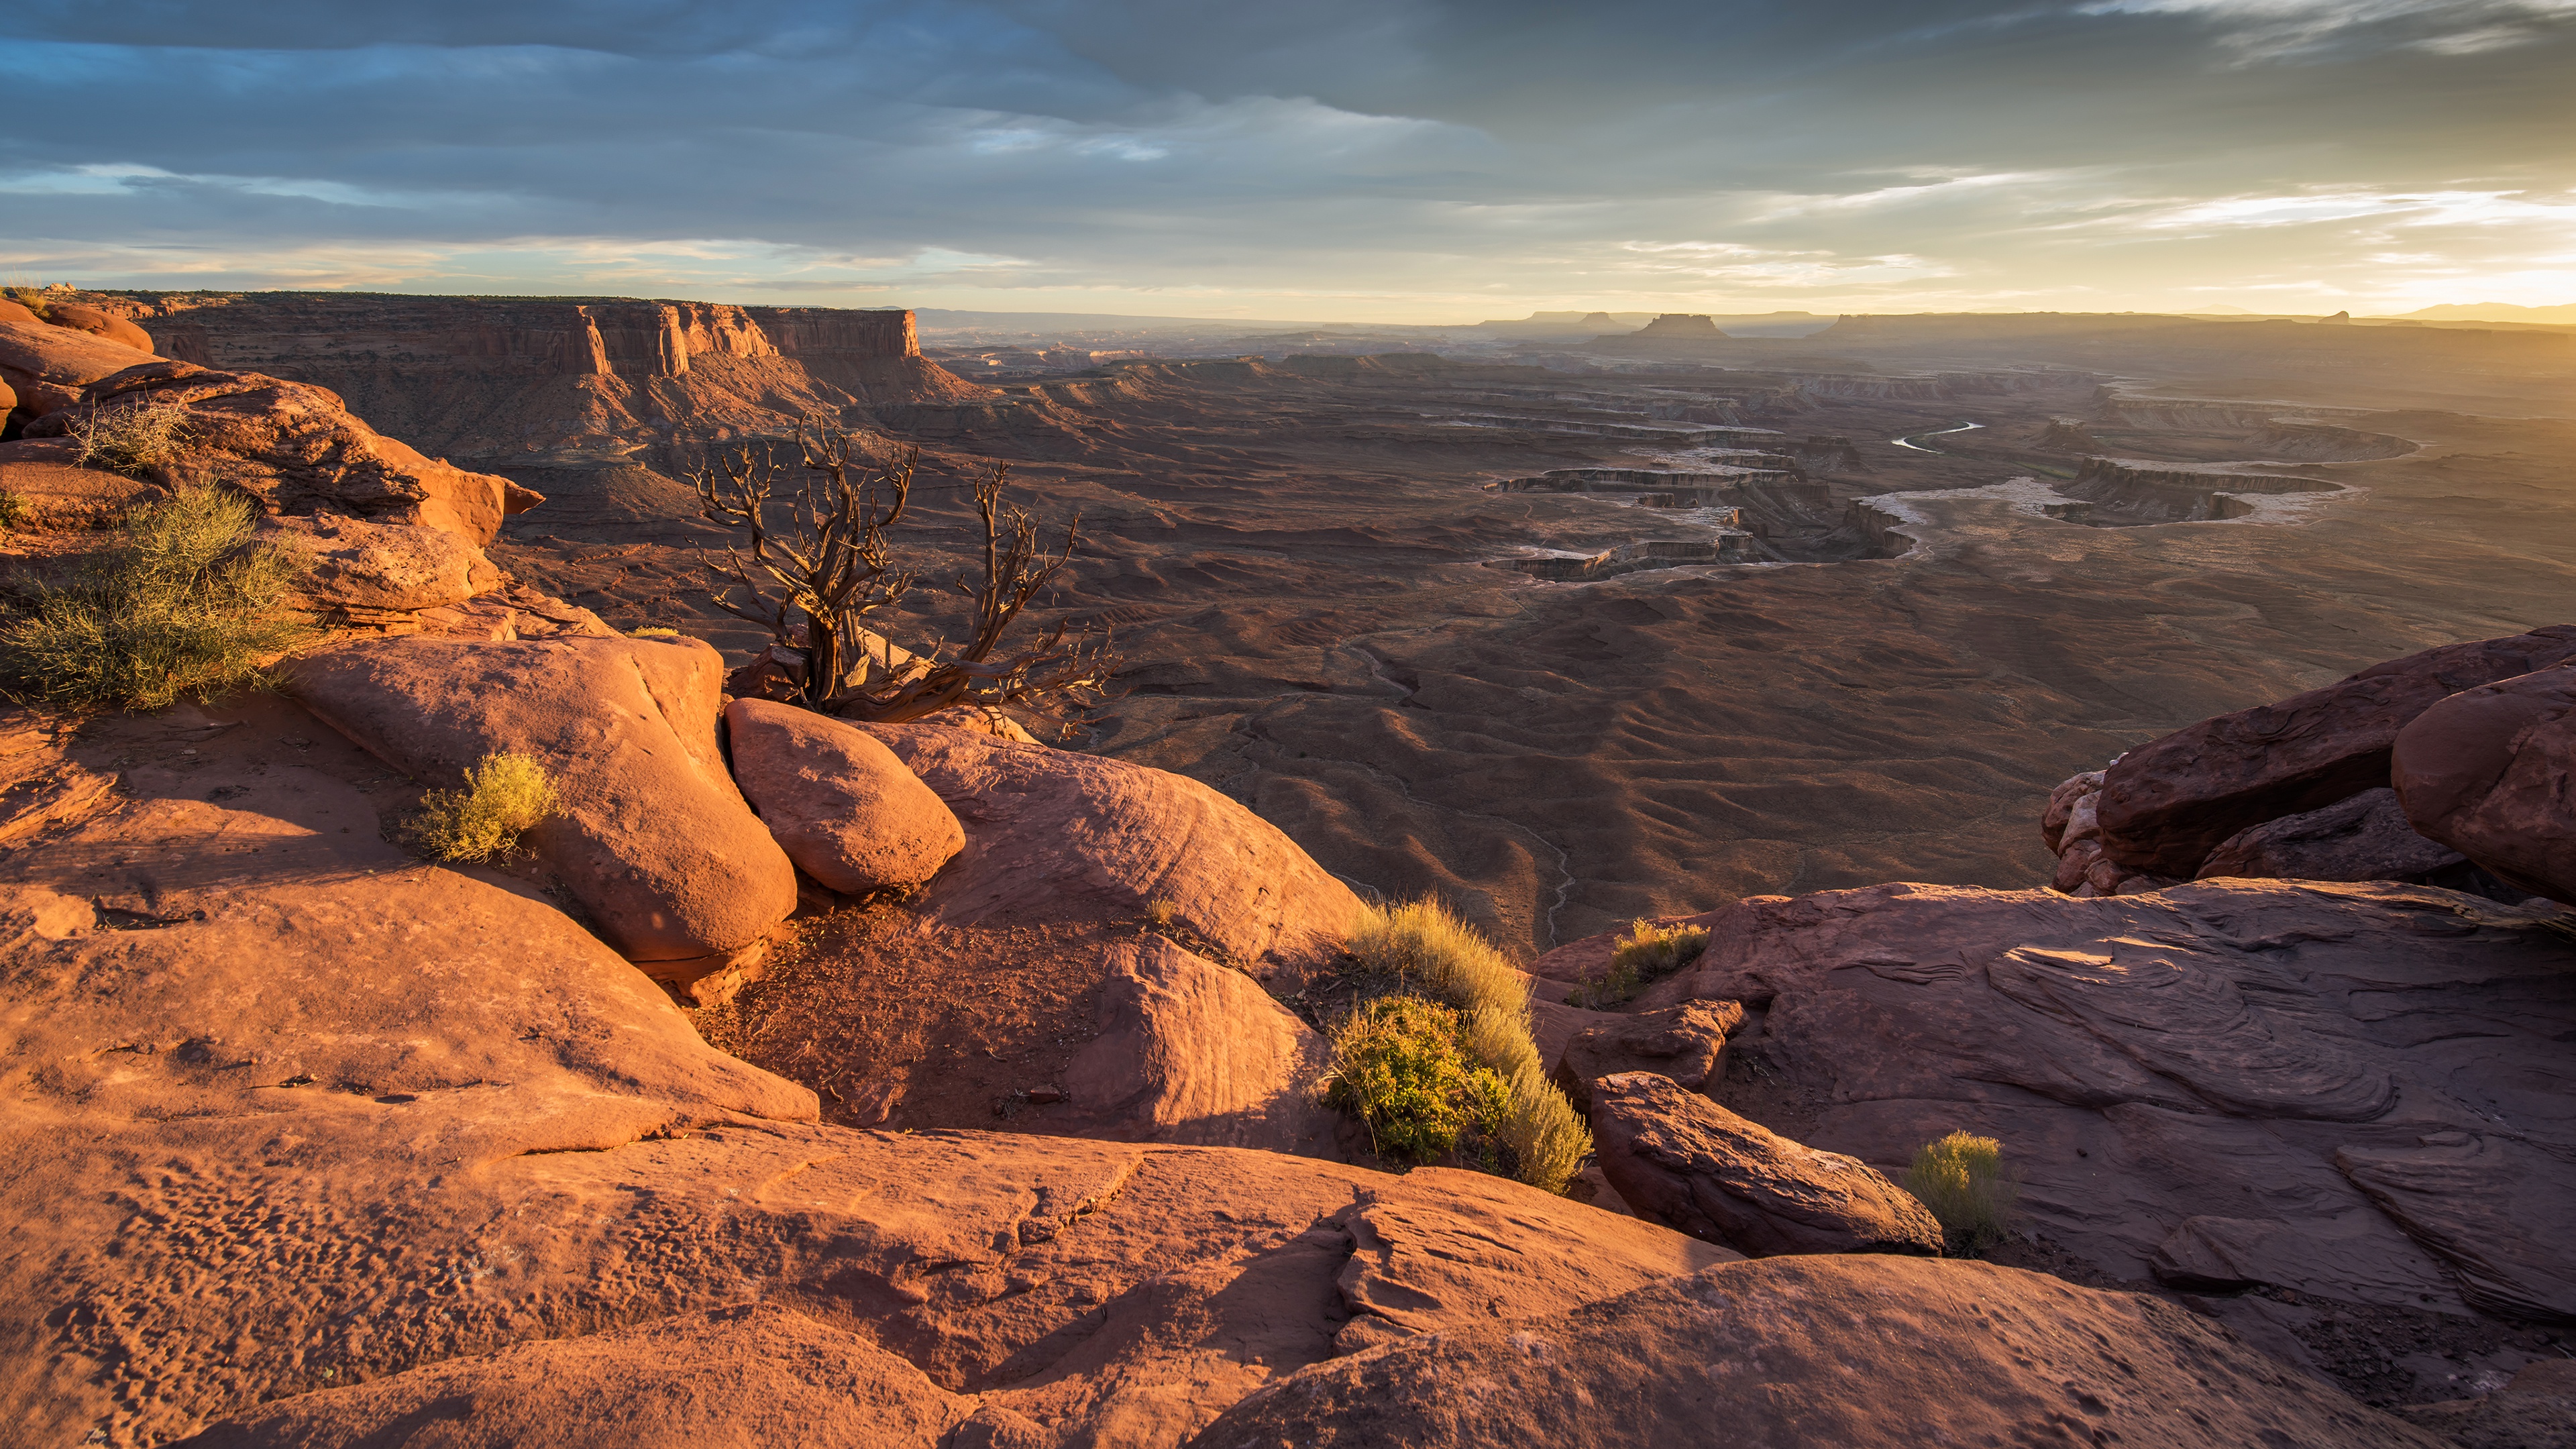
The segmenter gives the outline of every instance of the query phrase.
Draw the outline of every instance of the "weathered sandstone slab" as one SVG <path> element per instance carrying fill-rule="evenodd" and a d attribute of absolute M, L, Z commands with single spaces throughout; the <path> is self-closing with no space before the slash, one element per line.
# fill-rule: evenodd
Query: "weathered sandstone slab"
<path fill-rule="evenodd" d="M 1579 1113 L 1591 1111 L 1591 1082 L 1628 1071 L 1662 1074 L 1686 1090 L 1699 1091 L 1716 1071 L 1727 1036 L 1741 1024 L 1745 1013 L 1739 1003 L 1695 1001 L 1661 1011 L 1622 1016 L 1575 1032 L 1563 1048 L 1552 1076 Z"/>
<path fill-rule="evenodd" d="M 2122 1280 L 2141 1279 L 2186 1219 L 2279 1223 L 2278 1230 L 2229 1232 L 2230 1276 L 2342 1301 L 2554 1317 L 2576 1312 L 2567 1273 L 2576 1260 L 2576 1115 L 2568 1111 L 2563 1035 L 2576 1029 L 2576 952 L 2550 916 L 2426 886 L 2228 881 L 2101 899 L 1902 884 L 1746 903 L 1716 915 L 1702 960 L 1640 997 L 1647 1010 L 1692 998 L 1743 1001 L 1752 1017 L 1727 1050 L 1761 1066 L 1775 1094 L 1818 1104 L 1791 1128 L 1798 1140 L 1899 1172 L 1920 1145 L 1956 1128 L 1999 1139 L 2021 1184 L 2020 1221 Z"/>
<path fill-rule="evenodd" d="M 932 886 L 923 903 L 943 919 L 967 924 L 1000 913 L 1092 908 L 1133 916 L 1157 899 L 1170 903 L 1175 921 L 1257 977 L 1294 976 L 1320 966 L 1337 953 L 1360 902 L 1269 822 L 1201 783 L 1157 769 L 1003 740 L 946 725 L 866 726 L 954 809 L 966 829 L 967 848 Z"/>
<path fill-rule="evenodd" d="M 2576 902 L 2576 801 L 2569 796 L 2570 766 L 2576 766 L 2576 725 L 2568 717 L 2576 707 L 2576 669 L 2552 668 L 2463 692 L 2428 709 L 2398 736 L 2393 765 L 2394 788 L 2414 829 L 2454 849 L 2509 884 L 2564 902 Z"/>
<path fill-rule="evenodd" d="M 2433 1449 L 2444 1441 L 2360 1405 L 2177 1307 L 2138 1295 L 2096 1292 L 2042 1276 L 1980 1263 L 1878 1257 L 1798 1256 L 1722 1265 L 1547 1318 L 1466 1327 L 1311 1368 L 1244 1400 L 1194 1441 L 1207 1449 L 1274 1444 L 1452 1446 L 1575 1444 L 1598 1446 L 1750 1445 L 1898 1449 L 1937 1443 L 2099 1442 L 2218 1449 L 2263 1443 Z"/>
<path fill-rule="evenodd" d="M 470 540 L 455 532 L 415 525 L 378 523 L 334 514 L 269 519 L 263 532 L 269 540 L 301 557 L 308 567 L 294 586 L 308 609 L 342 610 L 357 614 L 409 613 L 461 603 L 502 583 L 503 573 Z"/>
<path fill-rule="evenodd" d="M 2390 751 L 2400 730 L 2435 703 L 2454 693 L 2576 658 L 2576 626 L 2555 625 L 2514 636 L 2443 646 L 2371 666 L 2336 684 L 2273 703 L 2203 721 L 2131 750 L 2107 769 L 2098 809 L 2102 845 L 2111 860 L 2132 870 L 2179 878 L 2193 877 L 2210 851 L 2239 830 L 2282 816 L 2303 813 L 2388 783 Z"/>
<path fill-rule="evenodd" d="M 488 752 L 532 752 L 554 772 L 562 797 L 561 811 L 529 833 L 528 844 L 584 905 L 607 940 L 636 962 L 697 960 L 746 947 L 795 908 L 794 868 L 732 784 L 715 741 L 722 659 L 699 640 L 566 639 L 486 644 L 400 638 L 349 644 L 297 660 L 289 668 L 292 691 L 316 714 L 359 745 L 413 778 L 450 788 Z"/>
<path fill-rule="evenodd" d="M 848 894 L 914 889 L 930 880 L 966 843 L 955 814 L 884 743 L 853 725 L 789 705 L 756 699 L 736 699 L 724 710 L 735 781 L 790 859 L 825 887 Z"/>
<path fill-rule="evenodd" d="M 153 341 L 145 331 L 128 319 L 77 303 L 57 301 L 50 303 L 42 320 L 53 326 L 89 334 L 130 348 L 147 356 L 156 355 Z"/>
<path fill-rule="evenodd" d="M 1939 1256 L 1945 1243 L 1941 1226 L 1914 1196 L 1854 1158 L 1789 1141 L 1656 1073 L 1636 1071 L 1593 1081 L 1590 1121 L 1604 1174 L 1623 1200 L 1641 1215 L 1757 1258 L 1789 1253 L 1908 1253 Z"/>

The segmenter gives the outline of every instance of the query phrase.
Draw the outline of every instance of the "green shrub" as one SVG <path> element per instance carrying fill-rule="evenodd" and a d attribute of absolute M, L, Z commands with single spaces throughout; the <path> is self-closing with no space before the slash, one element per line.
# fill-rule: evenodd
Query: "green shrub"
<path fill-rule="evenodd" d="M 560 804 L 556 787 L 542 764 L 534 756 L 513 752 L 491 752 L 465 774 L 467 788 L 462 791 L 435 791 L 426 795 L 412 831 L 423 846 L 437 858 L 451 862 L 487 860 L 515 849 L 524 833 L 552 813 Z"/>
<path fill-rule="evenodd" d="M 1489 1076 L 1493 1119 L 1488 1135 L 1502 1156 L 1495 1169 L 1546 1191 L 1561 1192 L 1591 1150 L 1590 1133 L 1561 1093 L 1549 1080 L 1530 1031 L 1525 978 L 1493 945 L 1435 901 L 1419 900 L 1364 911 L 1345 945 L 1353 961 L 1347 973 L 1365 994 L 1400 1001 L 1419 995 L 1450 1008 L 1452 1038 L 1465 1062 Z"/>
<path fill-rule="evenodd" d="M 191 443 L 191 415 L 182 405 L 146 401 L 115 407 L 94 406 L 68 424 L 67 435 L 79 446 L 78 464 L 134 476 L 146 476 L 154 467 L 173 462 Z"/>
<path fill-rule="evenodd" d="M 69 585 L 38 588 L 27 612 L 0 629 L 0 657 L 19 697 L 78 707 L 163 708 L 183 694 L 205 695 L 257 680 L 264 662 L 307 638 L 310 625 L 286 606 L 286 593 L 302 568 L 298 560 L 273 546 L 252 542 L 253 507 L 247 499 L 211 487 L 193 487 L 130 511 L 116 540 L 82 564 Z"/>
<path fill-rule="evenodd" d="M 1711 935 L 1706 927 L 1660 926 L 1641 918 L 1633 921 L 1630 935 L 1618 939 L 1604 976 L 1581 986 L 1568 1003 L 1598 1009 L 1618 1005 L 1634 997 L 1641 987 L 1695 961 L 1704 951 Z"/>
<path fill-rule="evenodd" d="M 24 499 L 14 491 L 0 489 L 0 530 L 14 531 L 22 525 L 25 515 Z"/>
<path fill-rule="evenodd" d="M 1931 1211 L 1957 1246 L 1971 1251 L 1998 1243 L 2006 1237 L 2011 1206 L 2019 1190 L 2002 1169 L 2000 1141 L 1955 1131 L 1917 1150 L 1905 1186 Z"/>
<path fill-rule="evenodd" d="M 1387 996 L 1365 1003 L 1346 1016 L 1332 1035 L 1333 1062 L 1327 1101 L 1356 1115 L 1370 1134 L 1373 1150 L 1383 1156 L 1418 1162 L 1433 1161 L 1458 1149 L 1462 1132 L 1471 1124 L 1490 1128 L 1507 1103 L 1507 1089 L 1492 1070 L 1472 1065 L 1459 1048 L 1459 1013 L 1415 996 Z"/>

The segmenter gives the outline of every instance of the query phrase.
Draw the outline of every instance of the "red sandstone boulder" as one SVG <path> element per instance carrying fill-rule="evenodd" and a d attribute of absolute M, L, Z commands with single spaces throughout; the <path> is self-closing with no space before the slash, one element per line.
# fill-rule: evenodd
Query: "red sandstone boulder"
<path fill-rule="evenodd" d="M 2091 1291 L 2050 1277 L 1987 1264 L 1883 1257 L 1797 1257 L 1720 1265 L 1554 1316 L 1471 1326 L 1312 1367 L 1244 1400 L 1192 1441 L 1196 1449 L 1296 1446 L 1473 1449 L 1504 1445 L 1908 1449 L 1937 1444 L 2112 1443 L 2174 1449 L 2241 1449 L 2250 1445 L 2336 1446 L 2340 1449 L 2443 1449 L 2445 1441 L 2367 1408 L 2176 1306 L 2140 1295 Z"/>
<path fill-rule="evenodd" d="M 2396 793 L 2414 830 L 2457 851 L 2509 884 L 2565 903 L 2576 903 L 2576 798 L 2571 798 L 2569 782 L 2576 765 L 2576 669 L 2553 668 L 2465 691 L 2429 708 L 2397 737 L 2392 773 Z"/>
<path fill-rule="evenodd" d="M 2343 681 L 2274 703 L 2203 721 L 2131 750 L 2107 769 L 2098 808 L 2102 847 L 2110 861 L 2134 871 L 2184 879 L 2195 875 L 2211 850 L 2236 833 L 2264 821 L 2314 810 L 2389 782 L 2390 752 L 2399 731 L 2422 712 L 2451 694 L 2576 658 L 2576 626 L 2557 625 L 2514 636 L 2438 647 L 2366 668 Z"/>
<path fill-rule="evenodd" d="M 79 331 L 49 326 L 37 320 L 20 321 L 0 316 L 0 380 L 16 393 L 19 407 L 40 420 L 74 404 L 90 384 L 136 366 L 136 352 L 128 345 Z"/>
<path fill-rule="evenodd" d="M 0 297 L 0 322 L 41 325 L 42 319 L 32 310 L 13 300 Z"/>
<path fill-rule="evenodd" d="M 700 640 L 568 639 L 478 644 L 405 638 L 349 644 L 293 661 L 289 687 L 311 711 L 368 751 L 421 782 L 453 788 L 466 769 L 494 750 L 532 752 L 554 773 L 563 799 L 560 812 L 529 833 L 528 844 L 586 908 L 603 935 L 626 956 L 668 975 L 687 968 L 662 965 L 722 956 L 753 943 L 796 907 L 793 867 L 731 782 L 715 740 L 722 658 Z"/>
<path fill-rule="evenodd" d="M 325 510 L 383 523 L 410 523 L 457 533 L 480 548 L 493 542 L 503 517 L 535 507 L 542 497 L 499 476 L 473 473 L 426 458 L 407 445 L 379 434 L 348 412 L 340 397 L 323 388 L 255 374 L 220 372 L 183 362 L 162 361 L 133 365 L 131 352 L 110 343 L 92 342 L 93 347 L 119 355 L 127 366 L 86 380 L 77 398 L 83 407 L 174 406 L 186 410 L 190 446 L 163 472 L 166 483 L 219 482 L 252 492 L 274 512 L 301 515 Z M 28 436 L 59 435 L 69 420 L 48 415 L 29 427 Z M 8 366 L 8 329 L 0 323 L 0 372 Z"/>
<path fill-rule="evenodd" d="M 790 859 L 818 882 L 844 894 L 913 889 L 929 881 L 966 843 L 955 814 L 881 742 L 855 726 L 790 705 L 757 699 L 737 699 L 724 711 L 735 781 Z"/>
<path fill-rule="evenodd" d="M 1939 1256 L 1945 1243 L 1942 1228 L 1919 1200 L 1855 1158 L 1816 1150 L 1779 1136 L 1656 1073 L 1638 1072 L 1593 1081 L 1590 1117 L 1601 1167 L 1611 1186 L 1640 1215 L 1757 1258 L 1787 1253 L 1909 1253 Z"/>
<path fill-rule="evenodd" d="M 1320 1104 L 1321 1082 L 1330 1065 L 1330 1049 L 1320 1036 L 1243 974 L 1220 967 L 1156 935 L 1111 949 L 1099 1010 L 1100 1034 L 1075 1057 L 1065 1077 L 1071 1109 L 1067 1119 L 1047 1126 L 1099 1139 L 1246 1147 L 1310 1157 L 1335 1158 L 1338 1114 Z"/>
<path fill-rule="evenodd" d="M 1296 977 L 1333 959 L 1361 905 L 1355 895 L 1266 820 L 1197 781 L 1145 766 L 1007 741 L 945 725 L 863 726 L 882 740 L 958 814 L 968 836 L 966 851 L 933 883 L 922 904 L 942 920 L 969 924 L 1002 912 L 1033 914 L 1090 908 L 1132 917 L 1158 899 L 1169 903 L 1174 921 L 1259 978 Z"/>
<path fill-rule="evenodd" d="M 130 348 L 147 356 L 156 355 L 153 341 L 144 330 L 129 320 L 92 307 L 74 303 L 57 302 L 49 304 L 42 320 L 50 325 L 93 335 Z"/>
<path fill-rule="evenodd" d="M 1552 1075 L 1578 1113 L 1589 1113 L 1592 1105 L 1591 1083 L 1597 1079 L 1629 1072 L 1648 1072 L 1663 1075 L 1687 1090 L 1699 1091 L 1715 1072 L 1728 1035 L 1742 1023 L 1745 1012 L 1739 1003 L 1696 1001 L 1662 1011 L 1628 1015 L 1574 1032 L 1563 1049 Z"/>
<path fill-rule="evenodd" d="M 2199 870 L 2199 878 L 2235 877 L 2349 881 L 2381 880 L 2423 882 L 2464 862 L 2459 854 L 2413 830 L 2393 789 L 2368 790 L 2322 809 L 2277 819 L 2240 831 L 2211 852 Z"/>
<path fill-rule="evenodd" d="M 69 440 L 60 438 L 0 443 L 0 488 L 19 497 L 24 527 L 61 530 L 100 529 L 115 526 L 134 505 L 166 495 L 167 490 L 154 483 L 78 465 L 79 447 Z"/>

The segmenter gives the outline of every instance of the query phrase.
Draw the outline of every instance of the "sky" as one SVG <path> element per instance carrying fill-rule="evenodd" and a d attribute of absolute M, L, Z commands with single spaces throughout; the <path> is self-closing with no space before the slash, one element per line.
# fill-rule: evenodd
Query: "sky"
<path fill-rule="evenodd" d="M 441 0 L 441 4 L 12 0 L 0 60 L 0 277 L 93 286 L 663 296 L 742 302 L 1446 324 L 1556 310 L 1851 313 L 1961 310 L 2399 312 L 2436 303 L 2576 303 L 2576 0 L 1595 0 L 1569 5 L 1503 0 L 993 0 L 986 4 L 772 0 Z"/>

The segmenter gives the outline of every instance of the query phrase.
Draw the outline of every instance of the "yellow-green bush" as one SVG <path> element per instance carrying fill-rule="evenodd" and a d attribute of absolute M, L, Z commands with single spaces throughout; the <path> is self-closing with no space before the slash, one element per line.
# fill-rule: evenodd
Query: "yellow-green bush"
<path fill-rule="evenodd" d="M 1462 1133 L 1472 1125 L 1491 1131 L 1505 1104 L 1508 1090 L 1490 1069 L 1473 1065 L 1460 1050 L 1458 1012 L 1412 996 L 1388 996 L 1365 1003 L 1345 1017 L 1332 1036 L 1333 1062 L 1326 1101 L 1353 1113 L 1369 1132 L 1373 1150 L 1383 1156 L 1417 1162 L 1433 1161 L 1458 1149 Z"/>
<path fill-rule="evenodd" d="M 303 565 L 283 550 L 253 541 L 253 507 L 246 498 L 210 487 L 192 487 L 130 511 L 114 541 L 80 566 L 69 585 L 37 588 L 30 604 L 0 629 L 0 659 L 18 696 L 78 707 L 163 708 L 183 694 L 202 695 L 256 681 L 266 660 L 300 643 L 310 626 L 286 605 L 287 592 Z"/>
<path fill-rule="evenodd" d="M 1703 953 L 1711 936 L 1707 928 L 1692 926 L 1661 926 L 1642 918 L 1632 921 L 1631 933 L 1615 942 L 1612 956 L 1602 978 L 1584 984 L 1569 1003 L 1599 1009 L 1625 1003 L 1643 986 L 1693 962 Z"/>
<path fill-rule="evenodd" d="M 450 862 L 483 861 L 516 848 L 523 834 L 558 808 L 559 796 L 550 775 L 534 756 L 513 752 L 490 753 L 465 773 L 466 790 L 429 792 L 413 825 L 414 835 L 433 856 Z"/>
<path fill-rule="evenodd" d="M 1976 1250 L 2001 1241 L 2007 1235 L 2010 1210 L 2019 1189 L 2002 1168 L 2000 1141 L 1955 1130 L 1918 1150 L 1907 1177 L 1906 1186 L 1932 1213 L 1959 1247 Z"/>
<path fill-rule="evenodd" d="M 94 405 L 68 423 L 67 434 L 79 447 L 78 464 L 134 476 L 146 476 L 156 467 L 173 461 L 189 447 L 191 436 L 190 413 L 178 404 L 145 402 L 108 407 Z"/>
<path fill-rule="evenodd" d="M 1451 1008 L 1455 1046 L 1467 1063 L 1492 1077 L 1491 1095 L 1498 1105 L 1488 1134 L 1505 1159 L 1497 1165 L 1506 1174 L 1553 1193 L 1562 1191 L 1591 1149 L 1590 1132 L 1547 1076 L 1530 1031 L 1525 980 L 1498 949 L 1435 901 L 1422 900 L 1366 909 L 1345 943 L 1352 962 L 1347 974 L 1365 995 L 1399 1000 L 1417 996 Z"/>

